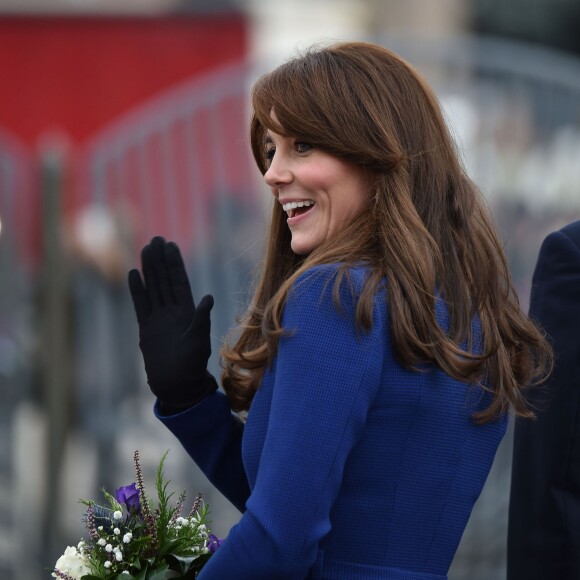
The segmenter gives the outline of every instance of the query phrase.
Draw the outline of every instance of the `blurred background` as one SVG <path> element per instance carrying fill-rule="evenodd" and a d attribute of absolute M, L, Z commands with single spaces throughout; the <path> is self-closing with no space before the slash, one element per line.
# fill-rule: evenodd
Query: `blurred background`
<path fill-rule="evenodd" d="M 0 579 L 29 580 L 45 579 L 59 555 L 85 535 L 79 498 L 98 498 L 101 485 L 111 491 L 134 480 L 132 454 L 140 448 L 146 481 L 152 485 L 154 469 L 164 451 L 170 449 L 165 472 L 174 491 L 202 492 L 211 506 L 214 532 L 223 537 L 240 516 L 212 487 L 152 413 L 153 398 L 147 386 L 138 347 L 137 328 L 125 282 L 126 270 L 138 264 L 139 249 L 156 233 L 180 243 L 197 297 L 214 293 L 212 372 L 219 373 L 217 353 L 224 335 L 246 305 L 262 250 L 270 199 L 251 161 L 247 135 L 249 87 L 257 76 L 309 44 L 349 38 L 377 42 L 399 52 L 425 74 L 438 93 L 469 172 L 482 189 L 500 228 L 523 309 L 527 309 L 531 277 L 540 243 L 548 232 L 580 217 L 580 2 L 569 0 L 268 0 L 0 0 L 0 491 Z M 468 527 L 450 573 L 450 580 L 505 579 L 506 533 L 511 454 L 511 429 L 498 452 L 494 467 Z"/>

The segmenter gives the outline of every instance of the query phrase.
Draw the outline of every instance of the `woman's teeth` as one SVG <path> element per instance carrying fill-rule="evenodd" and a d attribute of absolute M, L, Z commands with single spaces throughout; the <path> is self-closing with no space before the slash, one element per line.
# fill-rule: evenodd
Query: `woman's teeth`
<path fill-rule="evenodd" d="M 308 207 L 313 206 L 314 202 L 310 200 L 303 200 L 305 201 L 289 202 L 282 205 L 283 210 L 288 213 L 288 217 L 294 217 L 296 208 Z"/>

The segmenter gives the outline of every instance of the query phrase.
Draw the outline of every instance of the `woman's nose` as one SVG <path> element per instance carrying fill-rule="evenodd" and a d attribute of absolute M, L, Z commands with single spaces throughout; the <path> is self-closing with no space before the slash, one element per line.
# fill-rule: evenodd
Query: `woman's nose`
<path fill-rule="evenodd" d="M 282 156 L 274 155 L 271 161 L 268 169 L 264 175 L 264 179 L 267 185 L 272 188 L 275 188 L 291 182 L 293 178 L 291 169 L 285 161 Z"/>

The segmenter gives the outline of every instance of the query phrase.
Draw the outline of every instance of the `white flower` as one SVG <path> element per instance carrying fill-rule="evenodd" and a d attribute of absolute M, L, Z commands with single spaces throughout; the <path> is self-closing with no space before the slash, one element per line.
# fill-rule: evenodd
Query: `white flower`
<path fill-rule="evenodd" d="M 113 518 L 116 520 L 120 520 L 122 517 L 122 512 L 117 510 L 113 514 Z"/>
<path fill-rule="evenodd" d="M 105 551 L 109 553 L 113 551 L 113 546 L 111 544 L 107 544 L 105 547 Z"/>
<path fill-rule="evenodd" d="M 116 535 L 120 535 L 120 533 L 121 533 L 119 528 L 114 528 L 113 533 Z"/>
<path fill-rule="evenodd" d="M 190 523 L 188 519 L 184 518 L 182 518 L 182 525 L 186 527 L 189 526 Z"/>
<path fill-rule="evenodd" d="M 123 573 L 121 574 L 124 574 L 129 575 L 130 573 L 130 572 L 125 570 L 121 572 Z"/>
<path fill-rule="evenodd" d="M 101 525 L 97 527 L 98 531 L 103 531 L 103 529 L 104 529 L 102 525 Z"/>
<path fill-rule="evenodd" d="M 112 564 L 110 561 L 106 561 L 104 564 L 104 567 L 108 569 L 109 568 L 113 565 Z"/>
<path fill-rule="evenodd" d="M 88 563 L 84 554 L 77 550 L 77 548 L 68 546 L 63 554 L 56 563 L 55 568 L 59 571 L 66 574 L 75 580 L 79 580 L 82 576 L 90 573 L 90 568 L 88 567 Z M 58 578 L 54 572 L 51 576 Z"/>
<path fill-rule="evenodd" d="M 129 544 L 132 538 L 132 534 L 131 532 L 127 532 L 123 537 L 123 542 L 127 544 L 128 542 Z"/>
<path fill-rule="evenodd" d="M 99 541 L 98 539 L 97 544 L 101 546 L 105 546 L 107 542 L 106 541 L 104 538 L 99 538 Z"/>
<path fill-rule="evenodd" d="M 121 562 L 123 560 L 123 556 L 121 552 L 117 552 L 115 555 L 116 560 L 119 562 Z"/>

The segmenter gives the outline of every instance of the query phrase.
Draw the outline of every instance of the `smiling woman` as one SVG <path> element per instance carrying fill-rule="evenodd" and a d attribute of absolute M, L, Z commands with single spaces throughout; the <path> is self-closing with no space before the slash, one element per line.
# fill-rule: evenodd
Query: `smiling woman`
<path fill-rule="evenodd" d="M 199 579 L 341 579 L 444 580 L 506 427 L 508 414 L 531 415 L 521 392 L 526 384 L 542 379 L 550 365 L 550 350 L 538 328 L 520 312 L 502 250 L 476 186 L 464 175 L 433 91 L 410 65 L 382 46 L 360 43 L 344 43 L 306 52 L 259 79 L 252 92 L 251 142 L 256 163 L 275 198 L 265 259 L 252 304 L 221 353 L 223 394 L 208 371 L 211 296 L 204 297 L 196 307 L 177 245 L 156 237 L 142 251 L 142 272 L 131 270 L 129 282 L 140 327 L 140 344 L 151 389 L 157 397 L 156 413 L 218 489 L 244 513 L 200 575 Z"/>

